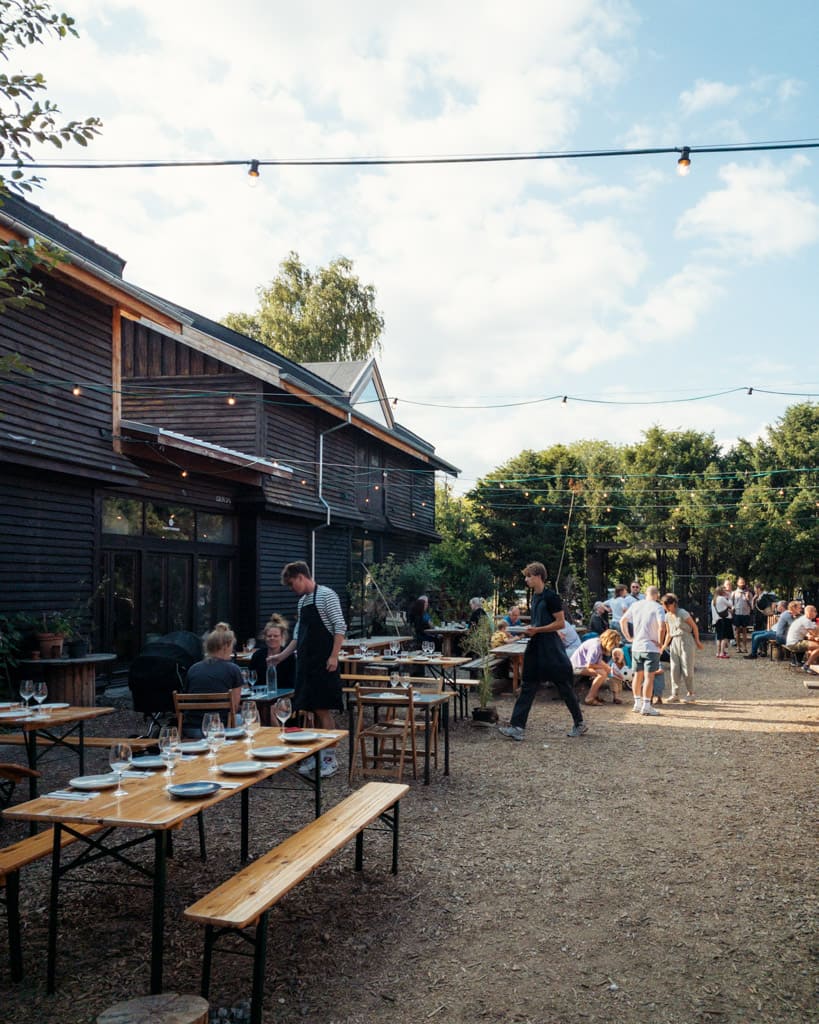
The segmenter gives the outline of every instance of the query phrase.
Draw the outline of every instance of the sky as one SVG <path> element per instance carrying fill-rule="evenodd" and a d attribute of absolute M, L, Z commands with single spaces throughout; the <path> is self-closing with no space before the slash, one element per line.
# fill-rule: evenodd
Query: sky
<path fill-rule="evenodd" d="M 794 402 L 819 394 L 816 335 L 819 318 L 819 148 L 788 151 L 693 155 L 690 175 L 678 177 L 675 154 L 433 167 L 263 168 L 258 188 L 248 188 L 245 169 L 51 170 L 33 201 L 126 259 L 125 279 L 215 319 L 256 308 L 256 288 L 269 282 L 291 249 L 312 268 L 346 255 L 363 282 L 374 285 L 386 325 L 378 363 L 399 422 L 434 444 L 439 455 L 462 469 L 459 491 L 522 450 L 593 438 L 630 445 L 650 426 L 710 431 L 723 446 L 759 436 Z M 86 150 L 63 150 L 66 158 L 198 160 L 457 155 L 721 145 L 803 139 L 817 141 L 819 5 L 813 0 L 663 0 L 488 0 L 415 0 L 411 3 L 251 0 L 232 1 L 64 0 L 81 37 L 16 52 L 4 71 L 42 71 L 51 97 L 68 117 L 101 116 L 104 134 Z"/>

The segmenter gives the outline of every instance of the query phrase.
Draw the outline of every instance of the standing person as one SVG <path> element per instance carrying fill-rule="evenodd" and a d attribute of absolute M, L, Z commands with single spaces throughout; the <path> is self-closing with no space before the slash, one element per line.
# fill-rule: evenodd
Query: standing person
<path fill-rule="evenodd" d="M 614 586 L 614 596 L 606 602 L 607 605 L 610 610 L 610 626 L 620 631 L 620 622 L 630 602 L 626 600 L 627 589 L 625 585 L 619 583 Z"/>
<path fill-rule="evenodd" d="M 739 577 L 735 588 L 731 595 L 733 610 L 733 625 L 735 630 L 737 649 L 738 653 L 748 653 L 748 631 L 751 624 L 752 596 L 743 577 Z"/>
<path fill-rule="evenodd" d="M 712 610 L 712 622 L 715 627 L 716 644 L 717 646 L 716 657 L 726 659 L 731 656 L 726 652 L 733 637 L 733 628 L 731 620 L 731 612 L 730 581 L 726 581 L 726 584 L 718 585 L 715 591 L 711 606 Z"/>
<path fill-rule="evenodd" d="M 634 602 L 644 600 L 644 596 L 641 591 L 639 582 L 635 580 L 630 584 L 629 593 L 626 597 L 626 607 L 631 606 Z"/>
<path fill-rule="evenodd" d="M 665 610 L 665 625 L 660 651 L 670 648 L 671 695 L 667 703 L 692 703 L 696 700 L 693 685 L 695 648 L 703 649 L 696 622 L 689 612 L 679 607 L 677 596 L 670 592 L 662 598 L 661 604 Z M 685 686 L 685 696 L 681 697 L 679 692 L 681 683 Z"/>
<path fill-rule="evenodd" d="M 656 716 L 661 713 L 651 706 L 654 689 L 654 679 L 660 667 L 660 653 L 661 633 L 664 621 L 664 611 L 658 601 L 659 591 L 656 586 L 649 586 L 644 600 L 635 600 L 627 609 L 621 621 L 621 629 L 626 640 L 632 644 L 632 666 L 634 670 L 633 692 L 634 702 L 633 711 L 648 716 Z"/>
<path fill-rule="evenodd" d="M 572 737 L 583 736 L 588 730 L 573 687 L 573 669 L 558 635 L 565 627 L 565 617 L 559 594 L 546 586 L 547 570 L 541 562 L 532 562 L 523 571 L 525 584 L 534 591 L 531 607 L 531 620 L 524 633 L 529 639 L 523 659 L 522 686 L 514 707 L 510 724 L 499 729 L 501 734 L 513 740 L 522 741 L 535 694 L 541 683 L 550 682 L 554 684 L 571 713 L 574 724 L 568 735 Z"/>
<path fill-rule="evenodd" d="M 342 687 L 338 664 L 339 655 L 346 632 L 346 627 L 338 595 L 330 588 L 316 583 L 306 563 L 301 560 L 284 565 L 281 575 L 281 582 L 299 596 L 298 615 L 293 638 L 279 655 L 274 655 L 271 661 L 275 664 L 285 660 L 295 649 L 297 654 L 295 688 L 293 703 L 294 711 L 312 711 L 319 728 L 334 729 L 332 710 L 342 710 Z M 338 769 L 335 751 L 330 749 L 323 752 L 320 773 L 323 778 L 335 775 Z M 298 770 L 307 776 L 313 772 L 312 763 Z"/>

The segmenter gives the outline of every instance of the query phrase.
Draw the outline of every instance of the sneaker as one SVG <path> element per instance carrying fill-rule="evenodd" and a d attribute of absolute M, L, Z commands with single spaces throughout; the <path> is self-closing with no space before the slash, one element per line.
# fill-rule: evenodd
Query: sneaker
<path fill-rule="evenodd" d="M 672 696 L 668 698 L 667 703 L 669 704 L 678 703 L 682 700 L 680 697 L 676 695 L 672 695 Z"/>
<path fill-rule="evenodd" d="M 696 703 L 696 699 L 693 694 L 689 694 L 682 698 L 682 702 L 687 704 L 691 704 Z"/>
<path fill-rule="evenodd" d="M 585 735 L 588 731 L 588 724 L 584 721 L 574 725 L 572 729 L 567 734 L 568 737 L 579 737 Z"/>
<path fill-rule="evenodd" d="M 523 741 L 524 737 L 524 728 L 510 725 L 508 726 L 501 726 L 498 730 L 500 734 L 510 739 L 517 741 Z"/>
<path fill-rule="evenodd" d="M 759 657 L 758 654 L 747 654 L 744 656 L 744 660 L 755 660 Z"/>
<path fill-rule="evenodd" d="M 321 778 L 326 778 L 331 777 L 338 773 L 339 769 L 336 759 L 331 760 L 323 760 L 321 765 L 320 774 Z"/>
<path fill-rule="evenodd" d="M 640 713 L 642 705 L 641 699 L 640 701 L 636 701 L 633 705 L 632 710 L 635 713 Z"/>
<path fill-rule="evenodd" d="M 651 705 L 642 707 L 640 714 L 647 716 L 660 716 L 661 713 L 654 707 L 653 708 Z"/>
<path fill-rule="evenodd" d="M 298 768 L 298 773 L 304 776 L 314 777 L 315 771 L 315 760 L 312 756 L 300 762 Z"/>

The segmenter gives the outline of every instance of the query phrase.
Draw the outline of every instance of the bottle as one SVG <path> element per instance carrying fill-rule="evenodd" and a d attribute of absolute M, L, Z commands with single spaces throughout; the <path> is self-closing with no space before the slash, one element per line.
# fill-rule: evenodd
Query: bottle
<path fill-rule="evenodd" d="M 271 663 L 267 665 L 266 678 L 266 682 L 268 693 L 274 694 L 277 690 L 277 673 L 276 666 Z"/>

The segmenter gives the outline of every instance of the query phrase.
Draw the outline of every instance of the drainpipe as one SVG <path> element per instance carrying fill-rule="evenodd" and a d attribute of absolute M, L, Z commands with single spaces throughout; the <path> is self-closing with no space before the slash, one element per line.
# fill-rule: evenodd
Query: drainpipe
<path fill-rule="evenodd" d="M 312 529 L 311 536 L 311 568 L 314 580 L 316 577 L 316 533 L 321 529 L 331 526 L 331 510 L 330 506 L 323 496 L 324 445 L 325 437 L 351 424 L 351 412 L 348 410 L 346 420 L 330 428 L 319 435 L 318 493 L 318 499 L 326 511 L 326 522 Z"/>

